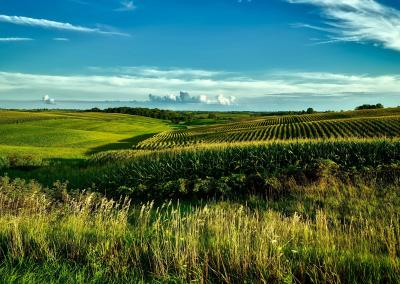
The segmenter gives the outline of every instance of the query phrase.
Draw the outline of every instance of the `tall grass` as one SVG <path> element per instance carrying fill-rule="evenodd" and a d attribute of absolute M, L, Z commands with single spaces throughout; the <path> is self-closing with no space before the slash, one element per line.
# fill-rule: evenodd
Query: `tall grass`
<path fill-rule="evenodd" d="M 396 283 L 400 281 L 400 220 L 398 186 L 383 188 L 362 184 L 355 186 L 342 184 L 338 181 L 320 182 L 308 187 L 293 187 L 292 198 L 275 201 L 252 198 L 243 203 L 221 202 L 193 205 L 168 202 L 158 206 L 151 202 L 141 205 L 131 205 L 128 199 L 111 200 L 92 193 L 82 193 L 68 194 L 64 184 L 56 184 L 52 189 L 44 189 L 38 183 L 2 178 L 0 184 L 0 282 L 59 283 L 117 283 L 163 282 L 186 283 L 192 281 L 199 283 L 290 283 L 299 282 L 330 283 Z M 363 203 L 362 198 L 367 198 L 368 202 Z"/>

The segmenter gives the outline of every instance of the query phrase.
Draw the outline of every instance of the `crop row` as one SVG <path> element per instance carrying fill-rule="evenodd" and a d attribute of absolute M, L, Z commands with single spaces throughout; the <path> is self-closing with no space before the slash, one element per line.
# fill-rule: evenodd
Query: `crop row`
<path fill-rule="evenodd" d="M 296 172 L 303 172 L 313 178 L 321 162 L 330 160 L 337 165 L 338 169 L 345 171 L 375 169 L 383 168 L 388 165 L 398 165 L 400 160 L 400 141 L 381 139 L 352 139 L 344 141 L 313 141 L 294 141 L 285 143 L 277 142 L 266 143 L 206 144 L 196 147 L 186 147 L 155 151 L 149 151 L 142 155 L 127 155 L 123 158 L 124 151 L 112 153 L 107 156 L 96 156 L 90 161 L 95 165 L 79 173 L 89 179 L 85 181 L 108 190 L 113 189 L 125 194 L 141 197 L 149 194 L 150 199 L 167 196 L 173 191 L 184 192 L 187 185 L 196 183 L 200 192 L 202 186 L 213 186 L 207 183 L 214 182 L 221 179 L 228 176 L 233 178 L 232 185 L 234 187 L 240 175 L 248 177 L 257 173 L 264 178 Z M 385 177 L 390 178 L 391 173 L 386 173 Z M 184 179 L 180 185 L 177 180 Z M 80 182 L 86 178 L 80 176 Z M 209 177 L 216 180 L 210 182 Z M 170 186 L 176 189 L 171 190 Z"/>
<path fill-rule="evenodd" d="M 297 123 L 277 124 L 261 126 L 253 126 L 253 128 L 230 128 L 229 126 L 224 128 L 199 128 L 161 133 L 147 140 L 141 142 L 137 147 L 139 149 L 158 149 L 192 145 L 203 143 L 226 143 L 262 141 L 296 139 L 323 139 L 346 138 L 398 137 L 400 134 L 400 117 L 385 117 L 381 118 L 350 119 L 334 120 L 325 120 L 301 122 Z"/>
<path fill-rule="evenodd" d="M 225 125 L 212 126 L 205 128 L 200 128 L 192 130 L 192 132 L 211 132 L 215 131 L 222 132 L 238 130 L 251 129 L 275 125 L 286 124 L 290 124 L 308 122 L 327 120 L 341 118 L 338 114 L 334 113 L 329 113 L 327 114 L 301 115 L 295 115 L 276 117 L 260 118 L 248 121 L 243 121 L 229 124 Z"/>
<path fill-rule="evenodd" d="M 400 113 L 400 108 L 391 108 L 393 109 L 359 111 L 347 112 L 341 112 L 321 113 L 302 115 L 291 115 L 267 117 L 261 117 L 247 121 L 244 121 L 222 125 L 210 126 L 206 128 L 201 128 L 192 130 L 193 133 L 201 132 L 203 134 L 213 132 L 225 132 L 237 130 L 253 129 L 255 128 L 283 124 L 292 124 L 308 122 L 312 122 L 332 120 L 344 120 L 352 118 L 358 118 L 399 117 Z"/>

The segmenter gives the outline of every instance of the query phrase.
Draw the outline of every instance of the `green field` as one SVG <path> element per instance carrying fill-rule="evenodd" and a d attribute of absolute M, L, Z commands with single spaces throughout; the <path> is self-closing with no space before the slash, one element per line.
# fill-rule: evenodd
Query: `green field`
<path fill-rule="evenodd" d="M 57 111 L 39 112 L 0 111 L 0 274 L 0 283 L 400 283 L 400 108 L 378 110 L 274 116 L 251 115 L 247 113 L 227 115 L 226 119 L 209 119 L 207 114 L 198 114 L 194 121 L 185 125 L 139 116 L 103 113 Z"/>
<path fill-rule="evenodd" d="M 10 155 L 14 154 L 39 156 L 45 158 L 81 158 L 89 154 L 101 151 L 117 149 L 125 149 L 130 148 L 142 140 L 162 131 L 166 131 L 171 129 L 169 123 L 154 119 L 149 118 L 115 114 L 106 114 L 75 112 L 30 112 L 0 111 L 0 155 Z"/>
<path fill-rule="evenodd" d="M 216 125 L 214 119 L 200 126 L 191 125 L 188 129 L 173 130 L 173 125 L 167 122 L 145 117 L 117 114 L 81 112 L 65 112 L 61 111 L 39 112 L 0 111 L 0 155 L 20 154 L 25 155 L 35 155 L 46 158 L 82 158 L 91 154 L 108 150 L 129 149 L 137 149 L 150 150 L 185 146 L 245 142 L 263 142 L 291 140 L 324 139 L 371 138 L 385 137 L 390 138 L 399 137 L 400 129 L 400 108 L 379 110 L 369 110 L 349 112 L 277 116 L 270 116 L 266 117 L 258 116 L 252 117 L 248 114 L 231 114 L 226 117 L 237 122 L 226 122 Z M 199 118 L 207 116 L 198 114 Z"/>

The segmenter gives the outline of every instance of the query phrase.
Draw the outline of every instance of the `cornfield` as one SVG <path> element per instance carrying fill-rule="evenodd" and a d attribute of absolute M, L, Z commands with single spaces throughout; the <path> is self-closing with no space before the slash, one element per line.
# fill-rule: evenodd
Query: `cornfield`
<path fill-rule="evenodd" d="M 393 112 L 388 112 L 386 116 L 371 116 L 371 112 L 366 112 L 364 116 L 351 117 L 348 115 L 338 113 L 330 114 L 300 115 L 286 116 L 273 118 L 257 119 L 223 125 L 200 127 L 184 130 L 180 130 L 163 132 L 139 143 L 135 149 L 144 149 L 153 150 L 202 144 L 219 143 L 253 142 L 262 141 L 274 141 L 304 139 L 332 139 L 355 138 L 396 137 L 400 136 L 400 115 L 393 115 Z"/>
<path fill-rule="evenodd" d="M 345 141 L 308 141 L 260 143 L 212 144 L 175 149 L 162 150 L 152 152 L 130 151 L 124 156 L 125 151 L 110 152 L 94 156 L 91 161 L 92 166 L 84 171 L 80 171 L 80 181 L 85 180 L 88 185 L 94 183 L 100 188 L 140 197 L 155 198 L 162 198 L 176 196 L 206 196 L 208 190 L 214 193 L 213 188 L 217 191 L 226 191 L 237 195 L 252 188 L 250 179 L 260 180 L 256 187 L 263 192 L 265 188 L 265 181 L 271 177 L 292 175 L 297 173 L 310 178 L 314 177 L 321 164 L 330 161 L 337 167 L 338 171 L 351 172 L 371 171 L 375 174 L 382 173 L 387 180 L 392 176 L 398 174 L 398 167 L 400 159 L 400 144 L 398 140 L 379 139 L 365 140 L 353 139 Z"/>

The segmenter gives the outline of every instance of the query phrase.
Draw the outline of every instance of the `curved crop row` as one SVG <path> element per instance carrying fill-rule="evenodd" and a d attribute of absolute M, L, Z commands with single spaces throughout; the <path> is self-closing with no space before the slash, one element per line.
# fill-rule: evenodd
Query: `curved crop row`
<path fill-rule="evenodd" d="M 199 144 L 200 143 L 226 143 L 279 140 L 302 139 L 324 139 L 347 138 L 397 137 L 400 135 L 400 117 L 382 117 L 378 118 L 370 118 L 326 120 L 314 120 L 299 122 L 260 125 L 260 121 L 256 121 L 252 124 L 248 122 L 244 123 L 244 127 L 241 127 L 237 124 L 231 126 L 215 127 L 206 127 L 168 132 L 161 133 L 147 140 L 141 142 L 137 147 L 139 149 L 160 149 Z M 254 126 L 249 128 L 249 124 Z"/>

